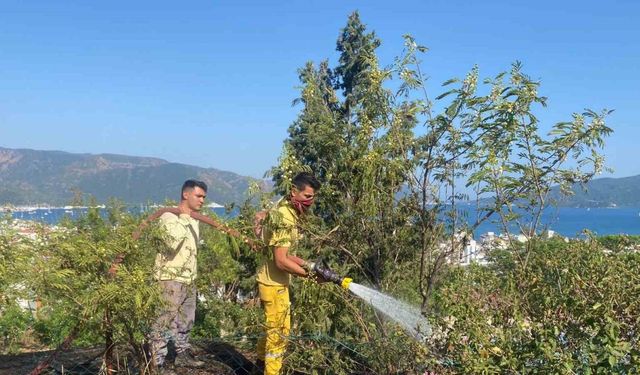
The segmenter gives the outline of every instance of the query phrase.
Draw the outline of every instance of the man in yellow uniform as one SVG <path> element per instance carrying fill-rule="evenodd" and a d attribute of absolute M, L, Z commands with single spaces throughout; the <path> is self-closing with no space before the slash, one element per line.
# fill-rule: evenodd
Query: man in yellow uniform
<path fill-rule="evenodd" d="M 260 298 L 265 311 L 266 320 L 265 325 L 266 335 L 258 341 L 258 348 L 259 366 L 264 364 L 264 375 L 277 375 L 280 371 L 290 329 L 290 304 L 289 293 L 290 275 L 303 276 L 308 276 L 309 263 L 289 252 L 295 248 L 296 242 L 299 237 L 298 228 L 299 222 L 313 202 L 316 193 L 321 185 L 313 175 L 304 172 L 295 176 L 292 181 L 291 193 L 279 201 L 276 207 L 269 212 L 268 223 L 265 227 L 265 242 L 268 247 L 268 256 L 258 273 L 257 277 Z"/>

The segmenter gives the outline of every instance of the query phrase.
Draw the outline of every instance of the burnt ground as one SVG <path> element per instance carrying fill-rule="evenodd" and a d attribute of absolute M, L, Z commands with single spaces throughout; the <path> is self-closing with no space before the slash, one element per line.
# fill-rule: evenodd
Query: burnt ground
<path fill-rule="evenodd" d="M 209 374 L 232 375 L 249 375 L 256 372 L 255 361 L 255 354 L 251 351 L 242 351 L 231 345 L 222 342 L 196 343 L 194 349 L 198 359 L 206 363 L 202 369 L 175 369 L 179 375 L 200 375 Z M 89 349 L 74 349 L 60 353 L 47 370 L 42 372 L 42 374 L 88 375 L 101 373 L 103 348 L 91 348 Z M 53 351 L 41 351 L 39 352 L 23 353 L 15 355 L 0 355 L 0 375 L 19 375 L 28 374 L 44 359 Z M 114 357 L 119 374 L 138 374 L 139 370 L 135 362 L 131 360 L 128 351 L 116 351 Z"/>

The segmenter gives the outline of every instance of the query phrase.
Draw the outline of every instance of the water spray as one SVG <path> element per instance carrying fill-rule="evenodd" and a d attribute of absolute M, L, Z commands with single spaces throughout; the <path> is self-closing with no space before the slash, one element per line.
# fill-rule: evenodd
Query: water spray
<path fill-rule="evenodd" d="M 419 341 L 423 341 L 431 336 L 431 327 L 426 319 L 421 313 L 419 309 L 397 300 L 376 290 L 353 282 L 352 278 L 341 276 L 330 268 L 324 259 L 320 258 L 315 262 L 310 264 L 310 269 L 319 277 L 328 282 L 332 282 L 351 292 L 400 325 L 410 336 Z"/>

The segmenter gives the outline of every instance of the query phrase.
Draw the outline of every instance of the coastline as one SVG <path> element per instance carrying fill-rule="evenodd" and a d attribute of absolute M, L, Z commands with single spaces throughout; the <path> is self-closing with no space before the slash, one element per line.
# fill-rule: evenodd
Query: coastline
<path fill-rule="evenodd" d="M 5 204 L 0 207 L 0 212 L 25 212 L 41 210 L 85 210 L 91 208 L 105 209 L 107 206 L 103 204 L 92 206 L 74 206 L 70 205 L 62 206 L 53 206 L 45 204 L 27 205 L 15 205 Z M 128 205 L 129 208 L 154 208 L 163 207 L 166 205 L 154 204 L 151 205 L 137 204 Z M 215 202 L 212 202 L 204 206 L 208 208 L 224 208 L 224 205 L 221 205 Z"/>
<path fill-rule="evenodd" d="M 613 208 L 584 208 L 558 207 L 544 212 L 540 231 L 551 230 L 564 237 L 573 238 L 579 238 L 584 236 L 584 230 L 588 230 L 598 236 L 619 234 L 640 235 L 640 208 L 617 207 Z M 85 206 L 48 206 L 40 205 L 6 206 L 0 207 L 0 215 L 22 220 L 43 222 L 50 225 L 55 225 L 65 216 L 75 218 L 86 213 L 89 207 Z M 473 233 L 474 238 L 478 238 L 482 235 L 490 232 L 499 233 L 505 232 L 497 220 L 494 218 L 481 224 Z M 461 220 L 467 220 L 469 225 L 473 224 L 472 220 L 476 218 L 477 212 L 472 209 L 464 209 L 465 213 L 461 213 L 457 220 L 456 231 L 464 230 L 464 224 Z M 237 209 L 227 213 L 223 206 L 213 202 L 205 206 L 220 217 L 233 218 L 238 214 Z M 144 214 L 164 205 L 132 205 L 127 207 L 128 211 L 135 215 Z M 106 205 L 98 205 L 99 210 L 105 210 Z M 516 227 L 511 228 L 513 233 L 517 231 Z"/>

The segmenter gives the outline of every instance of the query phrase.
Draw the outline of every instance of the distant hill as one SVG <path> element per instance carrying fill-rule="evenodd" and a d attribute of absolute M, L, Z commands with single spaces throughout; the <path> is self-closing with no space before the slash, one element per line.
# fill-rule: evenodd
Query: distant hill
<path fill-rule="evenodd" d="M 79 154 L 57 151 L 41 151 L 25 149 L 10 149 L 0 147 L 0 204 L 26 205 L 32 204 L 67 205 L 73 200 L 74 191 L 82 192 L 84 197 L 93 196 L 100 203 L 104 203 L 110 198 L 117 198 L 129 204 L 136 204 L 152 202 L 163 202 L 167 199 L 178 200 L 182 183 L 187 179 L 194 178 L 206 182 L 209 188 L 207 201 L 223 204 L 243 201 L 249 184 L 256 179 L 225 171 L 169 162 L 158 158 L 141 157 L 107 154 Z"/>
<path fill-rule="evenodd" d="M 559 207 L 589 208 L 614 208 L 619 207 L 636 208 L 640 208 L 640 175 L 620 178 L 603 178 L 595 179 L 583 186 L 579 184 L 575 184 L 572 188 L 574 194 L 570 196 L 564 196 L 560 194 L 560 190 L 558 186 L 552 187 L 548 198 L 553 199 Z M 488 197 L 480 199 L 480 206 L 491 205 L 494 203 L 494 198 Z M 478 202 L 472 200 L 462 203 L 476 205 Z"/>
<path fill-rule="evenodd" d="M 93 196 L 102 204 L 110 198 L 117 198 L 129 204 L 153 202 L 159 203 L 167 199 L 178 200 L 180 186 L 185 179 L 194 178 L 205 181 L 209 186 L 208 201 L 223 204 L 243 201 L 249 184 L 256 179 L 226 171 L 170 162 L 157 158 L 104 154 L 79 154 L 57 151 L 43 151 L 24 149 L 0 148 L 0 206 L 8 204 L 19 205 L 41 204 L 56 205 L 68 205 L 73 201 L 74 191 L 82 192 L 85 197 Z M 622 178 L 606 178 L 596 179 L 588 183 L 585 190 L 579 186 L 574 187 L 575 195 L 561 199 L 558 205 L 572 207 L 640 207 L 640 175 Z M 552 194 L 557 196 L 558 188 Z"/>
<path fill-rule="evenodd" d="M 586 190 L 578 185 L 573 187 L 575 195 L 568 197 L 563 197 L 559 202 L 559 206 L 576 207 L 640 207 L 640 175 L 621 178 L 605 178 L 595 179 L 589 182 L 586 186 Z M 553 193 L 557 196 L 559 191 L 555 187 Z"/>

